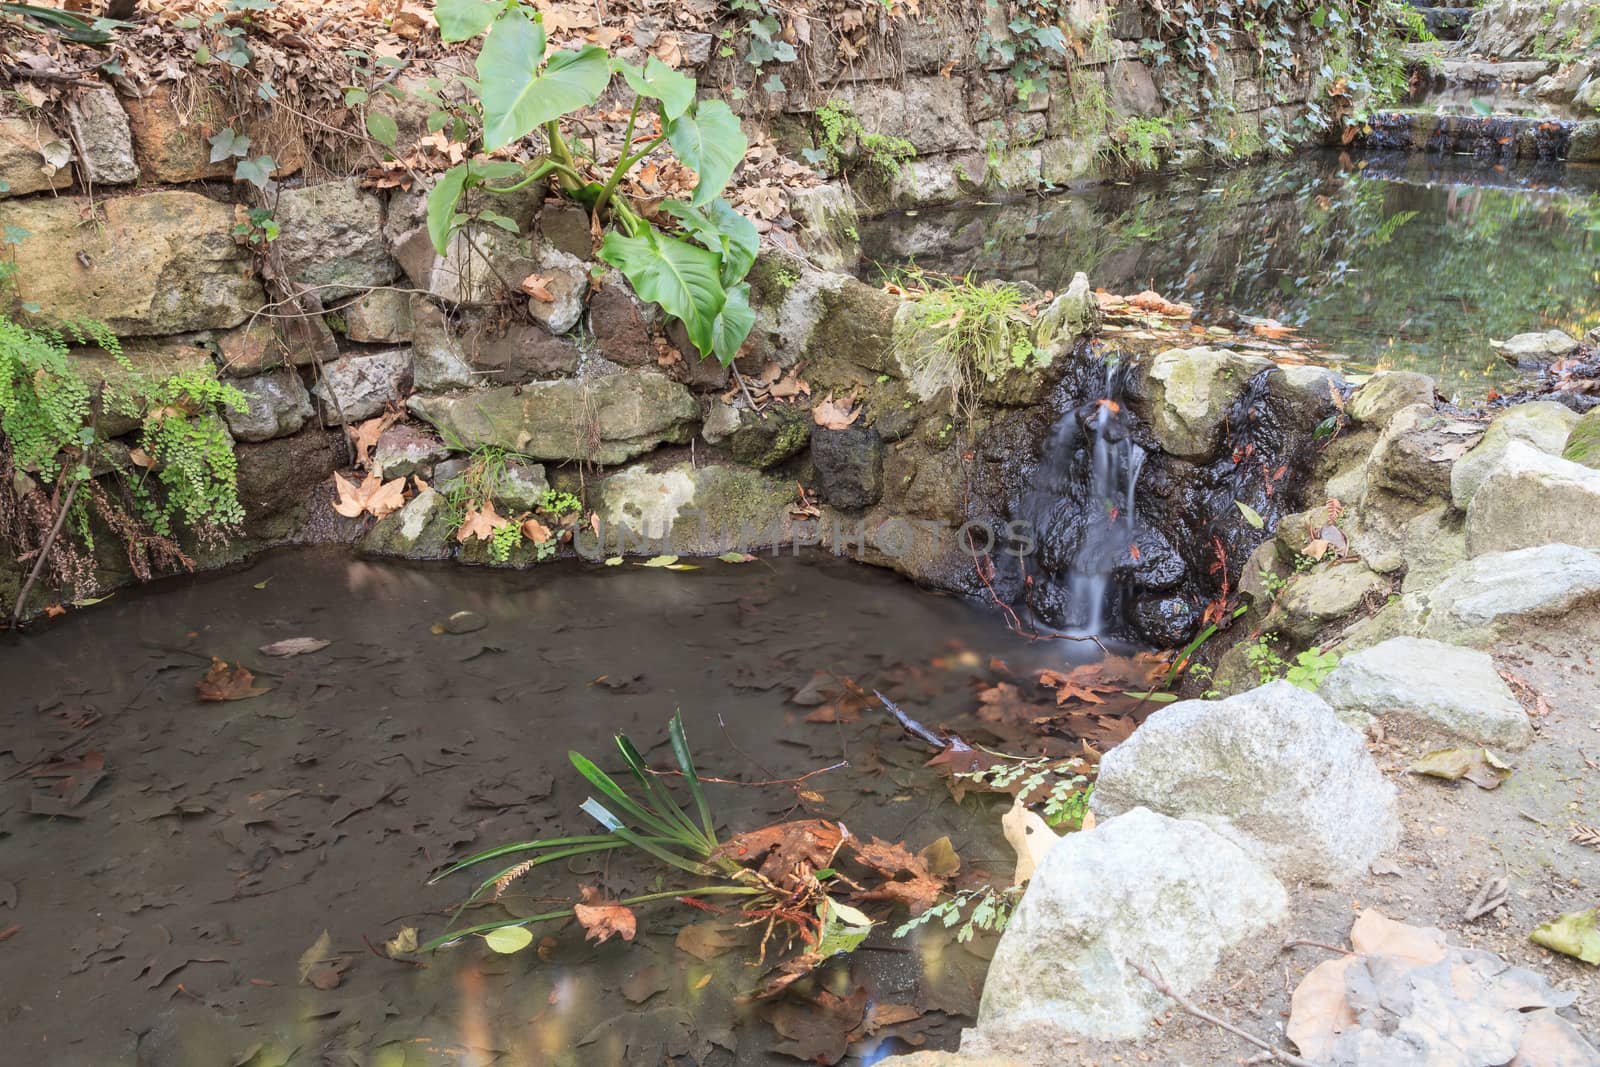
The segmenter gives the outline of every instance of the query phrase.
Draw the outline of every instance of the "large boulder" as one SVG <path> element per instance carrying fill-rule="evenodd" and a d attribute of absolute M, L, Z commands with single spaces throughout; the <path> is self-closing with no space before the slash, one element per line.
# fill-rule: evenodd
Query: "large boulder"
<path fill-rule="evenodd" d="M 616 465 L 665 443 L 686 443 L 693 435 L 700 409 L 689 390 L 659 374 L 641 369 L 599 378 L 542 382 L 481 390 L 462 396 L 412 397 L 412 412 L 436 426 L 450 440 L 468 449 L 492 444 L 540 460 L 579 460 Z"/>
<path fill-rule="evenodd" d="M 1600 407 L 1595 407 L 1583 415 L 1572 427 L 1561 453 L 1564 459 L 1600 470 Z"/>
<path fill-rule="evenodd" d="M 258 442 L 297 433 L 313 415 L 310 398 L 298 373 L 290 367 L 233 382 L 247 398 L 248 408 L 242 412 L 227 410 L 223 416 L 234 438 L 241 441 Z"/>
<path fill-rule="evenodd" d="M 491 315 L 465 315 L 456 327 L 457 339 L 464 356 L 484 383 L 494 385 L 507 385 L 569 374 L 576 369 L 581 357 L 577 344 L 567 337 L 555 337 L 539 325 L 517 319 L 507 322 Z"/>
<path fill-rule="evenodd" d="M 1187 993 L 1209 979 L 1228 950 L 1284 917 L 1287 902 L 1284 888 L 1254 857 L 1201 822 L 1174 819 L 1141 807 L 1061 840 L 1046 853 L 1002 935 L 984 985 L 977 1027 L 963 1033 L 963 1055 L 1012 1054 L 1034 1064 L 1059 1064 L 1063 1047 L 1082 1039 L 1125 1040 L 1142 1036 L 1153 1019 L 1171 1003 L 1132 968 L 1133 963 L 1156 969 L 1178 993 Z"/>
<path fill-rule="evenodd" d="M 447 558 L 453 547 L 450 509 L 443 494 L 430 487 L 415 496 L 398 511 L 379 521 L 358 542 L 358 549 L 365 554 L 419 560 Z"/>
<path fill-rule="evenodd" d="M 357 178 L 322 183 L 281 192 L 275 214 L 281 232 L 275 243 L 290 280 L 313 287 L 324 304 L 396 280 L 401 271 L 389 253 L 382 233 L 383 207 L 379 197 L 360 188 Z"/>
<path fill-rule="evenodd" d="M 1483 432 L 1481 424 L 1436 413 L 1431 405 L 1410 405 L 1394 413 L 1374 446 L 1367 465 L 1368 501 L 1372 500 L 1370 491 L 1375 490 L 1390 499 L 1377 502 L 1379 507 L 1386 503 L 1430 505 L 1450 499 L 1452 467 L 1479 439 Z"/>
<path fill-rule="evenodd" d="M 300 433 L 259 443 L 240 443 L 236 447 L 238 497 L 246 513 L 245 529 L 250 536 L 268 542 L 292 537 L 301 526 L 309 510 L 309 501 L 327 482 L 338 462 L 333 435 L 312 428 Z"/>
<path fill-rule="evenodd" d="M 234 207 L 191 192 L 164 191 L 104 199 L 93 204 L 83 196 L 0 201 L 0 226 L 15 226 L 29 235 L 11 249 L 19 273 L 30 293 L 42 294 L 47 312 L 60 318 L 97 318 L 121 336 L 150 336 L 230 327 L 241 323 L 264 298 L 248 253 L 233 240 Z M 95 209 L 104 214 L 100 225 L 85 225 Z"/>
<path fill-rule="evenodd" d="M 376 353 L 348 355 L 324 367 L 325 377 L 317 382 L 311 391 L 318 400 L 324 424 L 338 426 L 341 415 L 348 423 L 380 414 L 388 405 L 396 403 L 410 391 L 413 364 L 410 348 L 397 348 Z"/>
<path fill-rule="evenodd" d="M 41 120 L 18 117 L 0 117 L 0 198 L 70 187 L 73 181 L 72 152 L 66 141 Z"/>
<path fill-rule="evenodd" d="M 1201 819 L 1266 858 L 1280 879 L 1337 885 L 1363 875 L 1371 861 L 1396 844 L 1399 835 L 1394 788 L 1382 777 L 1359 733 L 1342 723 L 1324 699 L 1283 680 L 1219 701 L 1184 700 L 1155 712 L 1132 737 L 1104 756 L 1091 805 L 1097 813 L 1110 816 L 1143 805 L 1178 818 Z"/>
<path fill-rule="evenodd" d="M 1520 367 L 1533 367 L 1545 365 L 1570 353 L 1578 347 L 1578 342 L 1559 328 L 1544 331 L 1530 332 L 1516 335 L 1504 341 L 1491 341 L 1491 346 L 1498 351 L 1507 362 Z"/>
<path fill-rule="evenodd" d="M 1465 510 L 1478 487 L 1503 454 L 1509 441 L 1521 441 L 1542 452 L 1560 455 L 1579 416 L 1570 409 L 1552 401 L 1537 401 L 1509 408 L 1494 419 L 1480 441 L 1456 462 L 1450 473 L 1450 495 L 1455 508 Z"/>
<path fill-rule="evenodd" d="M 1509 637 L 1545 628 L 1574 612 L 1591 612 L 1600 607 L 1600 553 L 1568 544 L 1550 544 L 1510 551 L 1486 553 L 1453 566 L 1433 588 L 1408 593 L 1345 633 L 1343 647 L 1353 650 L 1370 647 L 1394 636 L 1411 635 L 1474 648 L 1491 648 Z"/>
<path fill-rule="evenodd" d="M 1221 446 L 1222 430 L 1230 409 L 1256 374 L 1271 370 L 1275 364 L 1263 357 L 1203 347 L 1175 349 L 1158 354 L 1149 366 L 1148 379 L 1151 430 L 1165 452 L 1178 458 L 1198 461 L 1211 458 Z"/>
<path fill-rule="evenodd" d="M 1413 637 L 1397 637 L 1344 657 L 1318 690 L 1346 723 L 1361 729 L 1375 718 L 1427 735 L 1440 734 L 1478 744 L 1515 749 L 1525 748 L 1533 738 L 1529 718 L 1485 652 Z"/>
<path fill-rule="evenodd" d="M 1466 532 L 1470 556 L 1557 543 L 1600 549 L 1600 471 L 1541 451 L 1520 441 L 1511 441 L 1472 496 L 1467 509 Z"/>

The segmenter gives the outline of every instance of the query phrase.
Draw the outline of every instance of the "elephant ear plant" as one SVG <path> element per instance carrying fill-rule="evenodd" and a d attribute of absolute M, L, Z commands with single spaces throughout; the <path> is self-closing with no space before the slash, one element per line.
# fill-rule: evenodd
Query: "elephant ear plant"
<path fill-rule="evenodd" d="M 471 218 L 460 210 L 464 193 L 477 186 L 497 193 L 512 192 L 550 176 L 564 192 L 611 226 L 598 255 L 626 277 L 636 292 L 682 322 L 698 352 L 730 365 L 755 322 L 745 278 L 755 258 L 759 238 L 754 226 L 719 196 L 746 152 L 747 141 L 734 114 L 723 100 L 698 100 L 695 81 L 651 56 L 642 67 L 614 59 L 598 45 L 549 52 L 540 14 L 519 0 L 438 0 L 435 13 L 444 41 L 461 41 L 485 35 L 477 63 L 476 101 L 482 117 L 482 151 L 489 154 L 542 128 L 548 147 L 547 156 L 530 170 L 513 162 L 477 159 L 453 167 L 439 179 L 428 199 L 428 229 L 436 249 L 443 256 L 453 233 Z M 560 128 L 564 117 L 595 103 L 618 74 L 634 95 L 621 155 L 603 181 L 591 180 L 589 162 L 576 159 Z M 665 143 L 699 178 L 689 202 L 669 199 L 659 207 L 681 226 L 682 235 L 664 232 L 642 216 L 618 192 L 628 172 Z M 491 223 L 514 230 L 512 220 L 493 217 Z M 642 124 L 651 130 L 635 137 Z"/>

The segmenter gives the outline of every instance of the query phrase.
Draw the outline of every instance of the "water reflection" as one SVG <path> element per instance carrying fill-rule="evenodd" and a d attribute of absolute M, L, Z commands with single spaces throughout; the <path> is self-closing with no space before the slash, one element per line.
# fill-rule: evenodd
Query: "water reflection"
<path fill-rule="evenodd" d="M 1208 174 L 1167 177 L 1041 199 L 889 217 L 862 228 L 867 260 L 887 267 L 911 261 L 932 270 L 1022 280 L 1059 291 L 1079 269 L 1097 286 L 1124 293 L 1148 287 L 1214 315 L 1237 312 L 1290 323 L 1359 367 L 1417 369 L 1439 378 L 1443 391 L 1471 399 L 1515 377 L 1487 343 L 1516 333 L 1557 327 L 1577 336 L 1600 322 L 1600 167 L 1537 165 L 1479 169 L 1452 159 L 1409 154 L 1356 159 L 1332 153 Z"/>

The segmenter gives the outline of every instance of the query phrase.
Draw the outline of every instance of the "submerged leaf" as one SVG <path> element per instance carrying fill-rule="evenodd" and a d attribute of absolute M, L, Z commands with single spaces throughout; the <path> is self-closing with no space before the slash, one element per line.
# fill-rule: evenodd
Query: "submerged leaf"
<path fill-rule="evenodd" d="M 500 954 L 513 954 L 529 946 L 533 941 L 533 934 L 524 926 L 507 926 L 490 931 L 482 936 L 489 948 Z"/>
<path fill-rule="evenodd" d="M 241 666 L 231 666 L 221 659 L 213 655 L 208 673 L 196 683 L 197 696 L 201 701 L 220 702 L 246 699 L 266 693 L 269 689 L 255 686 L 252 672 Z"/>

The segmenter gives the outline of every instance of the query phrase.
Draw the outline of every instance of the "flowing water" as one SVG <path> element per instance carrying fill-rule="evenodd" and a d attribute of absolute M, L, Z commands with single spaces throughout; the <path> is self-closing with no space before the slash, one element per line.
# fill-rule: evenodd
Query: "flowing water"
<path fill-rule="evenodd" d="M 1206 174 L 1176 175 L 1009 203 L 924 211 L 877 220 L 861 227 L 867 260 L 888 269 L 911 262 L 929 270 L 1024 281 L 1059 292 L 1079 270 L 1096 286 L 1124 294 L 1148 288 L 1198 306 L 1203 316 L 1234 312 L 1277 319 L 1298 329 L 1354 369 L 1416 369 L 1437 377 L 1445 394 L 1472 400 L 1516 378 L 1488 343 L 1521 332 L 1558 327 L 1577 337 L 1600 321 L 1600 167 L 1526 164 L 1491 166 L 1417 153 L 1346 156 L 1330 153 Z"/>
<path fill-rule="evenodd" d="M 887 928 L 782 1001 L 741 1007 L 737 998 L 760 984 L 753 937 L 703 961 L 673 947 L 679 928 L 716 917 L 670 903 L 642 913 L 638 942 L 589 946 L 573 923 L 540 928 L 538 949 L 498 958 L 475 939 L 414 966 L 384 959 L 382 945 L 407 925 L 433 937 L 476 880 L 463 875 L 425 885 L 444 861 L 510 840 L 593 832 L 569 748 L 618 770 L 610 735 L 627 731 L 652 762 L 668 759 L 663 723 L 680 708 L 703 775 L 746 781 L 784 780 L 847 761 L 800 784 L 707 786 L 725 833 L 815 816 L 919 849 L 948 834 L 967 871 L 1009 872 L 1014 858 L 998 833 L 998 812 L 980 797 L 957 806 L 916 745 L 877 706 L 848 708 L 829 723 L 820 697 L 791 697 L 845 679 L 890 693 L 914 717 L 996 743 L 972 713 L 974 683 L 996 656 L 1021 673 L 1057 654 L 1014 637 L 975 605 L 922 593 L 890 574 L 824 556 L 706 564 L 692 572 L 547 564 L 527 573 L 369 563 L 332 549 L 273 553 L 238 571 L 127 591 L 0 648 L 5 701 L 0 717 L 0 932 L 0 968 L 8 1062 L 103 1066 L 138 1062 L 176 1067 L 292 1062 L 384 1064 L 793 1063 L 780 1052 L 846 1051 L 829 996 L 893 1014 L 895 1022 L 859 1030 L 842 1062 L 861 1063 L 917 1046 L 949 1048 L 974 1013 L 988 949 L 938 937 L 894 939 Z M 477 920 L 543 911 L 588 883 L 615 895 L 653 891 L 663 876 L 653 865 L 578 860 L 528 876 Z M 212 655 L 251 666 L 266 693 L 233 703 L 198 703 L 195 688 Z M 328 989 L 300 983 L 300 960 L 325 930 L 342 969 Z M 315 654 L 272 660 L 257 646 L 301 635 L 333 641 Z M 435 623 L 462 609 L 486 623 L 470 634 L 433 633 Z"/>

